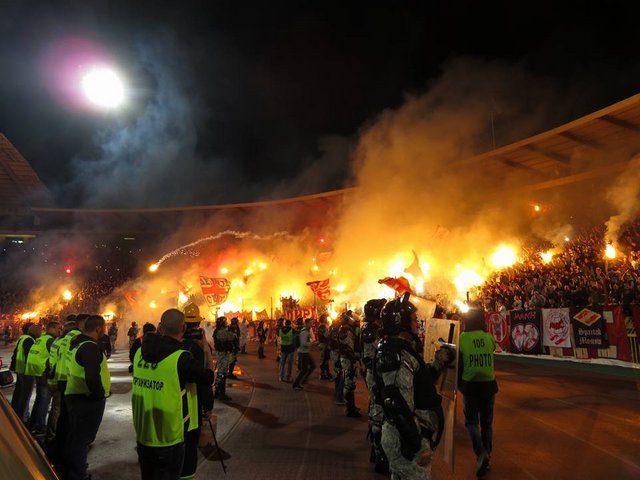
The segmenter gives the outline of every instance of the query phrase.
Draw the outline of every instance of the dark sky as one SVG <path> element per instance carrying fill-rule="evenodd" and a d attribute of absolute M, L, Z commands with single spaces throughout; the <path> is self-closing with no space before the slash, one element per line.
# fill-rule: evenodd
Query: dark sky
<path fill-rule="evenodd" d="M 453 59 L 463 58 L 516 65 L 530 76 L 553 82 L 559 90 L 575 93 L 578 85 L 585 90 L 566 115 L 576 117 L 639 92 L 640 75 L 635 16 L 628 1 L 603 2 L 596 8 L 573 2 L 481 2 L 475 1 L 339 2 L 81 1 L 45 1 L 5 0 L 0 3 L 0 130 L 17 146 L 55 196 L 59 206 L 170 206 L 244 201 L 318 192 L 351 185 L 349 155 L 360 130 L 385 109 L 399 107 L 407 95 L 425 94 Z M 90 42 L 106 52 L 125 75 L 130 98 L 126 110 L 108 113 L 79 109 L 62 100 L 51 87 L 51 50 L 72 38 Z"/>

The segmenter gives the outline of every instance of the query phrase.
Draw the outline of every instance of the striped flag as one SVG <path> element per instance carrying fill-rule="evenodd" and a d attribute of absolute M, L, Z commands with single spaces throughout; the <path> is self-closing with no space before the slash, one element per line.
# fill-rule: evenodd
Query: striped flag
<path fill-rule="evenodd" d="M 328 279 L 309 282 L 305 283 L 310 287 L 312 291 L 320 300 L 325 301 L 329 301 L 331 297 L 330 286 L 330 278 L 326 278 Z"/>

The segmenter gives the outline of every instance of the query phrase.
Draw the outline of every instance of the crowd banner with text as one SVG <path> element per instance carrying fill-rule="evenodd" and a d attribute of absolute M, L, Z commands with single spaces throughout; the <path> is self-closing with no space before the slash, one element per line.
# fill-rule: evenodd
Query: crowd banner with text
<path fill-rule="evenodd" d="M 570 312 L 569 308 L 556 308 L 554 309 L 542 309 L 543 337 L 543 346 L 554 348 L 571 348 L 570 321 Z"/>
<path fill-rule="evenodd" d="M 571 308 L 571 320 L 573 329 L 574 341 L 575 348 L 608 348 L 609 345 L 603 313 L 603 307 L 600 305 L 591 305 L 587 307 Z"/>
<path fill-rule="evenodd" d="M 509 351 L 510 344 L 509 340 L 510 336 L 509 333 L 508 318 L 497 312 L 485 312 L 485 318 L 486 330 L 493 335 L 499 348 L 499 351 Z"/>
<path fill-rule="evenodd" d="M 542 353 L 541 322 L 541 314 L 540 310 L 532 310 L 528 311 L 518 310 L 512 310 L 510 313 L 510 329 L 511 353 L 532 354 L 534 355 Z"/>
<path fill-rule="evenodd" d="M 302 319 L 310 318 L 317 319 L 317 307 L 308 307 L 310 308 L 289 309 L 285 309 L 284 315 L 286 319 L 290 320 L 293 322 L 298 318 L 304 318 Z"/>
<path fill-rule="evenodd" d="M 225 278 L 215 278 L 200 276 L 199 279 L 202 293 L 206 300 L 209 307 L 217 306 L 223 304 L 227 299 L 230 289 L 231 283 Z"/>

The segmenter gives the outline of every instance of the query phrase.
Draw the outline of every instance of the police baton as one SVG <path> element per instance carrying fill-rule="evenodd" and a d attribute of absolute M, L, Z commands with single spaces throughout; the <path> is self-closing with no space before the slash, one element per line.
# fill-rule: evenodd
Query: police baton
<path fill-rule="evenodd" d="M 226 474 L 226 466 L 224 462 L 222 452 L 217 441 L 216 435 L 212 425 L 211 420 L 212 419 L 208 418 L 208 423 L 210 427 L 213 437 L 214 441 L 219 457 L 224 473 Z"/>

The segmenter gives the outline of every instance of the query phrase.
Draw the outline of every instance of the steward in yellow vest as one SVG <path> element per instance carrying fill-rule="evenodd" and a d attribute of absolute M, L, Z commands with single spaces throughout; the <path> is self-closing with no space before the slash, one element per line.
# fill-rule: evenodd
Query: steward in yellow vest
<path fill-rule="evenodd" d="M 64 399 L 68 412 L 68 431 L 63 453 L 63 469 L 66 479 L 83 479 L 87 477 L 87 458 L 89 445 L 94 441 L 102 420 L 107 398 L 110 394 L 111 383 L 106 358 L 97 343 L 105 332 L 105 321 L 100 315 L 91 315 L 86 319 L 82 333 L 74 336 L 65 355 L 67 380 L 64 395 Z"/>
<path fill-rule="evenodd" d="M 484 312 L 479 304 L 472 304 L 468 312 L 462 315 L 464 330 L 459 337 L 459 388 L 463 396 L 463 407 L 465 419 L 465 425 L 469 433 L 477 459 L 476 468 L 476 477 L 483 477 L 490 467 L 490 461 L 492 449 L 492 425 L 495 395 L 498 391 L 494 367 L 494 354 L 496 343 L 493 335 L 484 331 Z"/>
<path fill-rule="evenodd" d="M 16 373 L 16 383 L 12 399 L 11 404 L 18 417 L 26 423 L 29 416 L 29 404 L 33 389 L 35 377 L 26 374 L 27 359 L 30 351 L 34 345 L 36 340 L 41 334 L 41 329 L 40 325 L 28 323 L 22 327 L 23 333 L 19 338 L 16 344 L 11 360 L 10 370 Z"/>
<path fill-rule="evenodd" d="M 174 479 L 194 477 L 180 477 L 185 459 L 185 438 L 188 433 L 199 428 L 201 414 L 205 419 L 210 412 L 198 412 L 197 386 L 202 385 L 210 388 L 214 380 L 214 374 L 209 368 L 205 368 L 205 362 L 196 360 L 192 354 L 183 348 L 181 341 L 185 329 L 184 314 L 175 308 L 163 312 L 157 334 L 151 333 L 146 334 L 141 347 L 135 354 L 133 364 L 132 401 L 133 422 L 136 433 L 138 459 L 140 466 L 142 479 L 168 478 Z"/>
<path fill-rule="evenodd" d="M 35 377 L 36 387 L 36 397 L 30 417 L 27 423 L 28 428 L 36 434 L 41 435 L 45 433 L 47 414 L 51 400 L 51 394 L 48 383 L 48 373 L 50 369 L 49 362 L 50 350 L 56 338 L 60 333 L 60 324 L 56 321 L 51 321 L 47 325 L 45 334 L 40 336 L 30 350 L 27 359 L 25 374 Z"/>

